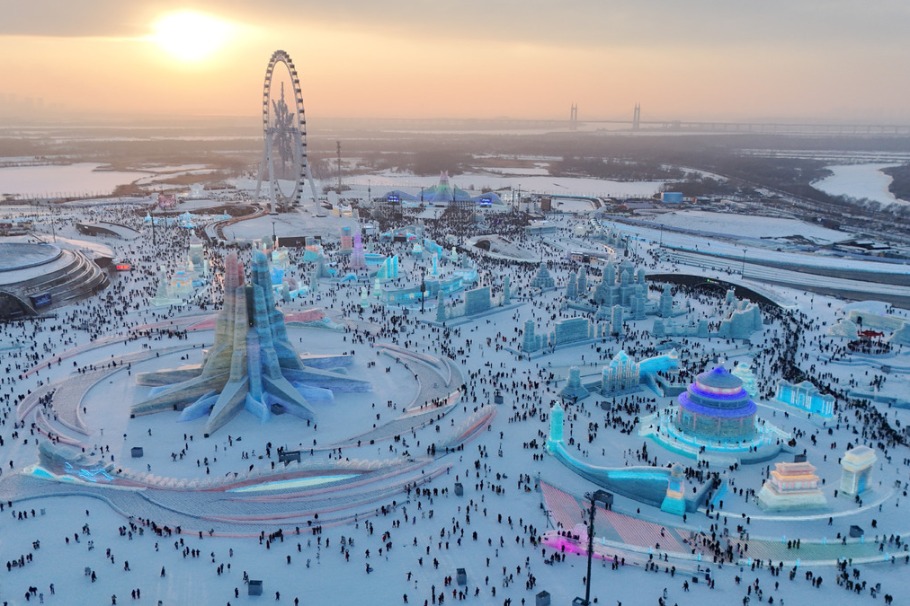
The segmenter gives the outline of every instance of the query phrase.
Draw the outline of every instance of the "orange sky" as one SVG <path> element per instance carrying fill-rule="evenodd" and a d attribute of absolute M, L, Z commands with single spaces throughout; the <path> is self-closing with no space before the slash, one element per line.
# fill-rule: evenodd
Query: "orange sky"
<path fill-rule="evenodd" d="M 446 2 L 351 0 L 335 3 L 294 0 L 179 2 L 150 2 L 33 0 L 27 3 L 0 1 L 0 119 L 26 113 L 28 97 L 73 113 L 105 115 L 257 115 L 264 69 L 273 50 L 281 48 L 289 52 L 300 71 L 307 115 L 329 117 L 567 118 L 571 102 L 578 102 L 580 118 L 629 118 L 636 102 L 642 103 L 643 119 L 910 122 L 910 77 L 906 74 L 910 48 L 904 41 L 910 10 L 901 2 L 879 0 L 872 8 L 844 0 L 767 1 L 722 4 L 706 0 L 678 3 L 653 0 L 501 0 Z M 173 10 L 188 7 L 220 18 L 232 28 L 231 40 L 210 58 L 194 63 L 179 61 L 149 39 L 155 19 Z"/>

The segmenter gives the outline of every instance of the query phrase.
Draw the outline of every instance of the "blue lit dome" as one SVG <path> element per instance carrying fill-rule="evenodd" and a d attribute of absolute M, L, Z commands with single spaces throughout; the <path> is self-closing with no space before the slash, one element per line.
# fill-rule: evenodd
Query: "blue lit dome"
<path fill-rule="evenodd" d="M 742 380 L 729 372 L 721 365 L 712 370 L 698 375 L 695 381 L 678 398 L 679 406 L 675 425 L 682 431 L 701 438 L 726 441 L 750 440 L 756 432 L 755 424 L 756 406 L 744 388 Z"/>

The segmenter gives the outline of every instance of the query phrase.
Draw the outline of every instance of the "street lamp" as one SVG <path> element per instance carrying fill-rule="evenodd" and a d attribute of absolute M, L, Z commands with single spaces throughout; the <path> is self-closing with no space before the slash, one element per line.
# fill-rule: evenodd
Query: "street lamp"
<path fill-rule="evenodd" d="M 425 277 L 422 277 L 420 288 L 421 290 L 421 312 L 425 312 L 426 285 L 425 282 Z"/>
<path fill-rule="evenodd" d="M 745 264 L 747 249 L 743 248 L 742 266 L 741 271 L 741 277 L 744 281 L 744 272 Z"/>
<path fill-rule="evenodd" d="M 597 502 L 603 504 L 606 509 L 612 509 L 613 494 L 603 490 L 597 490 L 592 494 L 587 492 L 585 496 L 590 502 L 588 529 L 587 563 L 586 586 L 585 596 L 583 606 L 590 606 L 591 579 L 593 550 L 594 522 Z"/>

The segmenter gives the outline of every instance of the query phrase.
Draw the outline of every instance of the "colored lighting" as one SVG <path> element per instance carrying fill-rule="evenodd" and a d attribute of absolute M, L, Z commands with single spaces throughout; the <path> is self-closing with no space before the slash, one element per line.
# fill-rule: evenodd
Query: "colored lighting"
<path fill-rule="evenodd" d="M 356 477 L 359 474 L 339 474 L 341 475 L 318 476 L 268 482 L 228 490 L 227 492 L 245 493 L 246 492 L 258 492 L 282 490 L 298 488 L 305 488 L 345 480 Z"/>

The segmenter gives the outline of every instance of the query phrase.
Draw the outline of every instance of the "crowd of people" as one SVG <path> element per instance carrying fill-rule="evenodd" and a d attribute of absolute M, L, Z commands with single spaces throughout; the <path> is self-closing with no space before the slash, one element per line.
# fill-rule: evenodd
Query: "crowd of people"
<path fill-rule="evenodd" d="M 361 285 L 327 281 L 302 299 L 280 304 L 289 309 L 319 306 L 345 328 L 339 344 L 359 350 L 384 342 L 454 360 L 465 373 L 464 391 L 459 405 L 466 414 L 502 395 L 506 403 L 489 433 L 444 459 L 451 466 L 443 481 L 467 485 L 471 493 L 460 501 L 441 483 L 409 487 L 400 504 L 345 526 L 260 530 L 258 544 L 243 549 L 265 559 L 278 550 L 284 566 L 304 572 L 327 566 L 342 568 L 346 576 L 381 574 L 399 588 L 401 603 L 431 605 L 479 599 L 482 603 L 527 604 L 554 569 L 571 579 L 578 559 L 559 557 L 537 547 L 548 520 L 534 495 L 538 470 L 565 473 L 544 451 L 550 400 L 554 400 L 570 365 L 594 375 L 620 348 L 639 358 L 658 354 L 662 345 L 643 324 L 630 323 L 620 336 L 578 345 L 569 353 L 531 358 L 520 356 L 524 320 L 542 327 L 583 312 L 566 306 L 561 292 L 569 272 L 579 269 L 553 241 L 573 239 L 580 246 L 597 246 L 595 241 L 576 235 L 569 220 L 560 221 L 556 234 L 546 238 L 526 236 L 524 217 L 487 217 L 488 228 L 513 239 L 543 261 L 560 286 L 545 294 L 531 286 L 539 263 L 513 262 L 464 248 L 458 250 L 478 272 L 478 281 L 500 294 L 508 274 L 512 299 L 522 306 L 466 322 L 436 322 L 434 311 L 358 303 Z M 81 356 L 91 345 L 110 341 L 154 350 L 194 338 L 178 327 L 166 327 L 175 317 L 218 310 L 222 300 L 216 286 L 183 305 L 160 309 L 151 305 L 161 274 L 168 275 L 184 262 L 190 232 L 179 229 L 160 229 L 154 246 L 145 238 L 116 245 L 133 261 L 133 272 L 119 276 L 104 293 L 42 317 L 3 324 L 0 439 L 7 476 L 35 461 L 35 428 L 17 418 L 17 405 L 36 388 L 106 365 Z M 836 416 L 820 426 L 783 416 L 801 445 L 822 455 L 820 438 L 873 445 L 888 459 L 907 446 L 894 414 L 846 393 L 860 380 L 824 372 L 824 360 L 850 355 L 843 347 L 832 351 L 820 320 L 803 310 L 762 307 L 767 325 L 747 348 L 762 396 L 770 397 L 777 379 L 811 376 L 822 390 L 838 397 Z M 103 583 L 113 574 L 137 575 L 120 553 L 125 550 L 167 578 L 178 560 L 197 560 L 230 588 L 224 602 L 237 605 L 250 579 L 233 538 L 175 527 L 167 521 L 134 517 L 97 545 L 108 568 L 92 567 L 89 581 Z M 673 452 L 638 445 L 634 433 L 640 419 L 666 404 L 653 394 L 634 393 L 609 400 L 596 396 L 568 406 L 565 434 L 582 457 L 613 466 L 645 465 L 665 467 L 680 458 Z M 747 535 L 756 531 L 744 513 L 740 533 L 732 535 L 711 506 L 705 513 L 712 522 L 688 544 L 715 565 L 738 568 L 735 578 L 713 574 L 699 589 L 738 588 L 746 605 L 752 600 L 781 605 L 788 590 L 777 579 L 785 564 L 749 560 Z M 170 455 L 170 464 L 187 474 L 247 468 L 248 464 L 274 468 L 279 450 L 259 435 L 195 441 L 190 431 Z M 727 339 L 680 338 L 681 369 L 677 377 L 682 383 L 741 346 Z M 46 544 L 36 540 L 28 553 L 6 555 L 8 579 L 0 593 L 7 600 L 6 587 L 25 586 L 25 601 L 53 599 L 55 578 L 38 582 L 27 574 L 34 554 Z M 722 472 L 732 489 L 725 508 L 747 510 L 759 485 L 738 486 L 738 471 L 692 462 L 684 467 L 685 479 L 693 485 L 716 480 Z M 715 294 L 676 285 L 675 296 L 693 309 L 693 317 L 716 318 L 723 303 Z M 65 520 L 76 527 L 52 547 L 75 561 L 94 537 L 88 523 Z M 850 592 L 891 597 L 844 562 L 838 567 L 837 585 Z M 424 269 L 408 255 L 407 244 L 368 242 L 372 250 L 405 258 L 405 276 L 397 284 L 412 282 Z M 630 553 L 615 557 L 639 563 L 641 569 L 675 578 L 677 567 Z M 636 264 L 653 267 L 658 263 L 644 244 L 630 244 L 618 252 Z M 274 592 L 275 602 L 316 603 L 291 582 Z M 155 581 L 145 576 L 130 587 L 130 599 L 138 603 L 157 593 Z M 123 449 L 121 437 L 95 434 L 90 450 L 105 454 Z M 226 243 L 207 242 L 206 257 L 215 276 L 222 267 Z M 469 554 L 484 554 L 470 563 L 472 577 L 462 583 L 449 567 Z M 36 512 L 13 499 L 7 505 L 15 523 L 29 524 Z M 140 216 L 117 209 L 113 219 L 147 232 Z M 791 574 L 791 583 L 804 576 L 813 588 L 821 588 L 821 573 Z M 290 251 L 304 281 L 309 274 L 301 252 Z M 674 601 L 666 588 L 651 600 L 668 605 Z M 641 504 L 628 503 L 628 512 L 652 517 Z M 395 442 L 384 456 L 404 454 L 406 445 Z M 691 593 L 691 574 L 678 584 L 683 595 Z M 603 277 L 599 267 L 588 268 L 591 284 Z M 874 373 L 864 383 L 881 386 L 886 378 Z M 316 446 L 319 425 L 305 429 Z M 616 565 L 608 573 L 626 576 L 628 567 Z M 389 401 L 390 415 L 404 409 L 398 401 Z M 343 456 L 334 450 L 313 452 L 313 456 Z M 343 455 L 357 457 L 359 449 L 350 446 Z M 891 535 L 900 537 L 901 528 L 881 529 Z M 40 405 L 47 410 L 53 393 Z M 174 554 L 161 553 L 172 545 Z"/>

